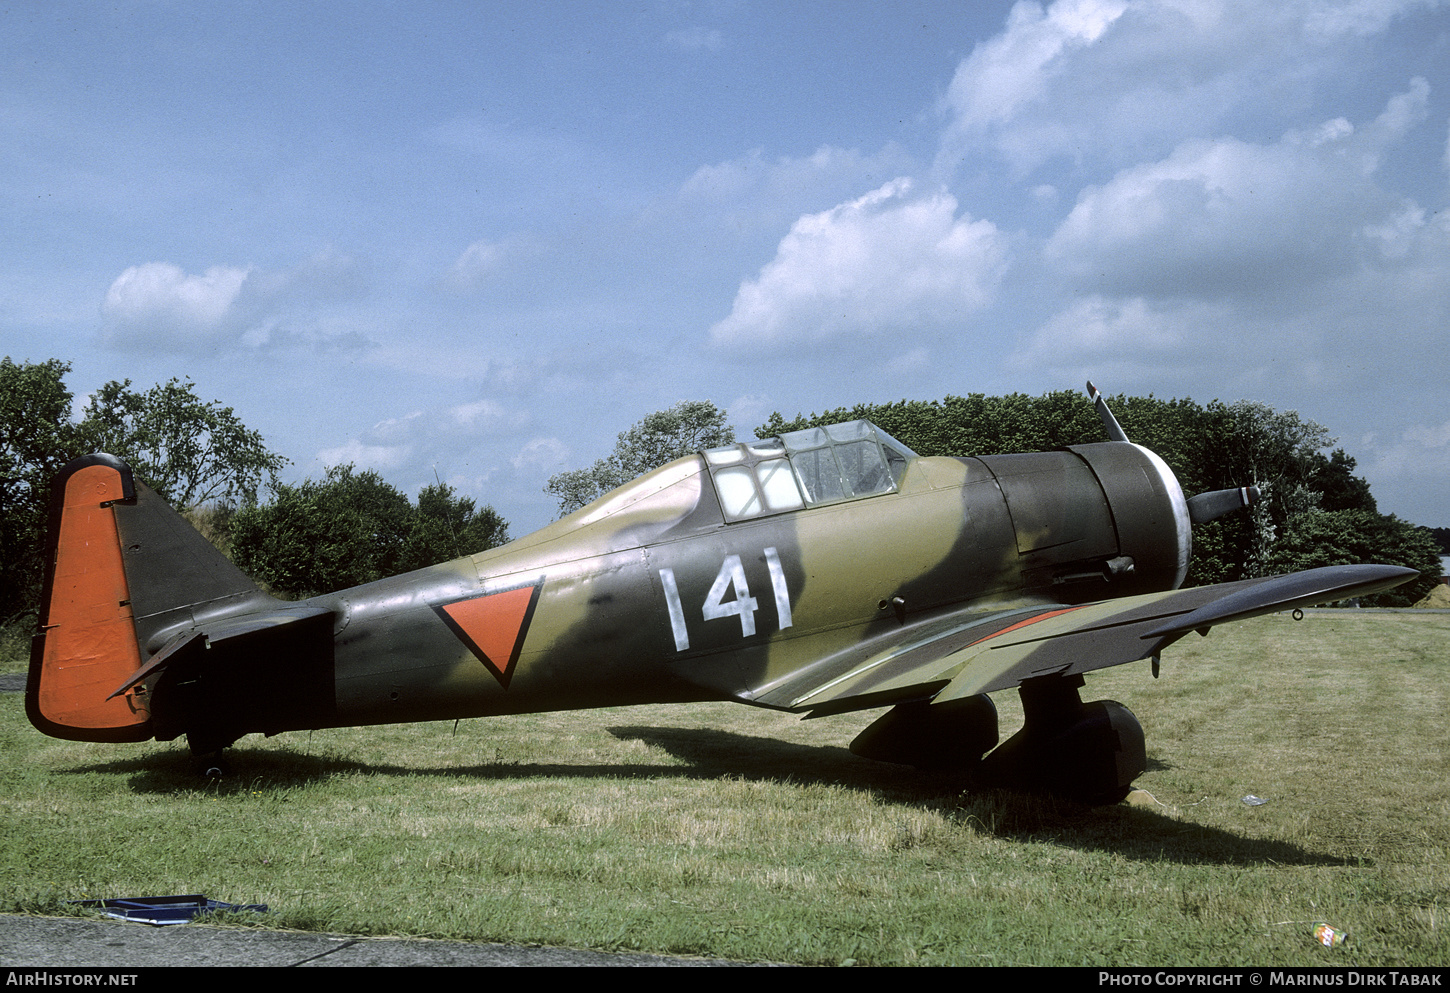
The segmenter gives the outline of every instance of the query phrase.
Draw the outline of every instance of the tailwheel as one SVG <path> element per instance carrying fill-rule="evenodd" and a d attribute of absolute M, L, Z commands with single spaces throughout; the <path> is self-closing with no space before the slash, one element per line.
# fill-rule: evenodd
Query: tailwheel
<path fill-rule="evenodd" d="M 191 759 L 194 771 L 201 777 L 211 780 L 226 778 L 232 774 L 232 769 L 224 752 L 225 746 L 219 746 L 213 742 L 198 739 L 196 735 L 188 735 L 188 742 L 191 752 Z"/>
<path fill-rule="evenodd" d="M 1146 752 L 1142 727 L 1129 709 L 1116 701 L 1104 700 L 1082 703 L 1078 690 L 1085 683 L 1081 675 L 1040 677 L 1023 682 L 1018 690 L 1024 706 L 1025 727 L 983 759 L 978 778 L 984 785 L 1051 794 L 1094 805 L 1118 803 L 1132 790 L 1132 780 L 1146 770 Z"/>
<path fill-rule="evenodd" d="M 194 755 L 192 759 L 193 767 L 197 774 L 206 779 L 211 780 L 223 779 L 231 775 L 231 766 L 225 757 L 219 752 L 215 752 L 202 755 Z"/>

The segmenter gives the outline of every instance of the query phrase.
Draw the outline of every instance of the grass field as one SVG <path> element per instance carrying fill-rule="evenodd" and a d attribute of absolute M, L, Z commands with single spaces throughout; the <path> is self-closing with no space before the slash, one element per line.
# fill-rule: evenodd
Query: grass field
<path fill-rule="evenodd" d="M 48 740 L 27 725 L 20 694 L 0 694 L 0 911 L 72 913 L 63 900 L 186 893 L 272 907 L 261 926 L 371 934 L 418 935 L 818 964 L 1176 964 L 1401 965 L 1450 963 L 1450 693 L 1450 615 L 1317 612 L 1297 623 L 1284 614 L 1222 628 L 1169 649 L 1157 682 L 1142 663 L 1090 676 L 1084 699 L 1115 698 L 1133 708 L 1146 730 L 1150 769 L 1139 781 L 1146 805 L 1091 809 L 1001 793 L 971 794 L 949 779 L 855 758 L 844 747 L 875 713 L 811 721 L 729 704 L 647 707 L 485 720 L 246 738 L 233 753 L 233 777 L 211 784 L 193 778 L 183 744 L 95 745 Z M 1323 921 L 1351 935 L 1339 948 L 1317 946 L 1311 929 Z M 1005 737 L 1021 719 L 1014 694 L 999 695 Z"/>

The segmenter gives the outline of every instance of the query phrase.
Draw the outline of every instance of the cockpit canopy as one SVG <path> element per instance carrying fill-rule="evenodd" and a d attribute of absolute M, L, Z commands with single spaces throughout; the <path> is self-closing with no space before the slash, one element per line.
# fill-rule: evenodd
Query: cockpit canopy
<path fill-rule="evenodd" d="M 727 521 L 735 521 L 805 508 L 837 503 L 895 491 L 914 452 L 866 419 L 785 433 L 773 439 L 748 442 L 708 450 L 703 453 Z"/>

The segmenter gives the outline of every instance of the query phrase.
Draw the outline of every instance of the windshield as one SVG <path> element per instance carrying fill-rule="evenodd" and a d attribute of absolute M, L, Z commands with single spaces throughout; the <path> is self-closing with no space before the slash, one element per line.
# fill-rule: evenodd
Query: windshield
<path fill-rule="evenodd" d="M 708 450 L 704 454 L 727 520 L 731 521 L 863 498 L 895 491 L 909 460 L 915 453 L 867 420 L 859 420 L 782 434 L 774 439 L 749 442 Z"/>

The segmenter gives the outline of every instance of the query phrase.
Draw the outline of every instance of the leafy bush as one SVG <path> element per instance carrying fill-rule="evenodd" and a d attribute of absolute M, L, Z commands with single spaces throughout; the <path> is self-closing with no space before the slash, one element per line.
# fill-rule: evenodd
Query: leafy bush
<path fill-rule="evenodd" d="M 416 505 L 372 470 L 358 472 L 351 464 L 330 469 L 322 481 L 307 480 L 298 485 L 278 484 L 271 503 L 242 509 L 230 523 L 231 553 L 237 565 L 280 595 L 303 598 L 354 586 L 489 548 L 508 541 L 507 524 L 490 506 L 476 511 L 473 499 L 456 495 L 451 487 L 441 483 L 424 488 Z"/>
<path fill-rule="evenodd" d="M 1276 571 L 1287 572 L 1323 566 L 1368 563 L 1398 565 L 1421 570 L 1420 579 L 1386 592 L 1363 598 L 1360 605 L 1368 607 L 1410 607 L 1423 599 L 1439 582 L 1440 562 L 1437 544 L 1428 529 L 1416 527 L 1395 517 L 1362 510 L 1308 512 L 1293 519 L 1278 538 L 1272 561 Z"/>

